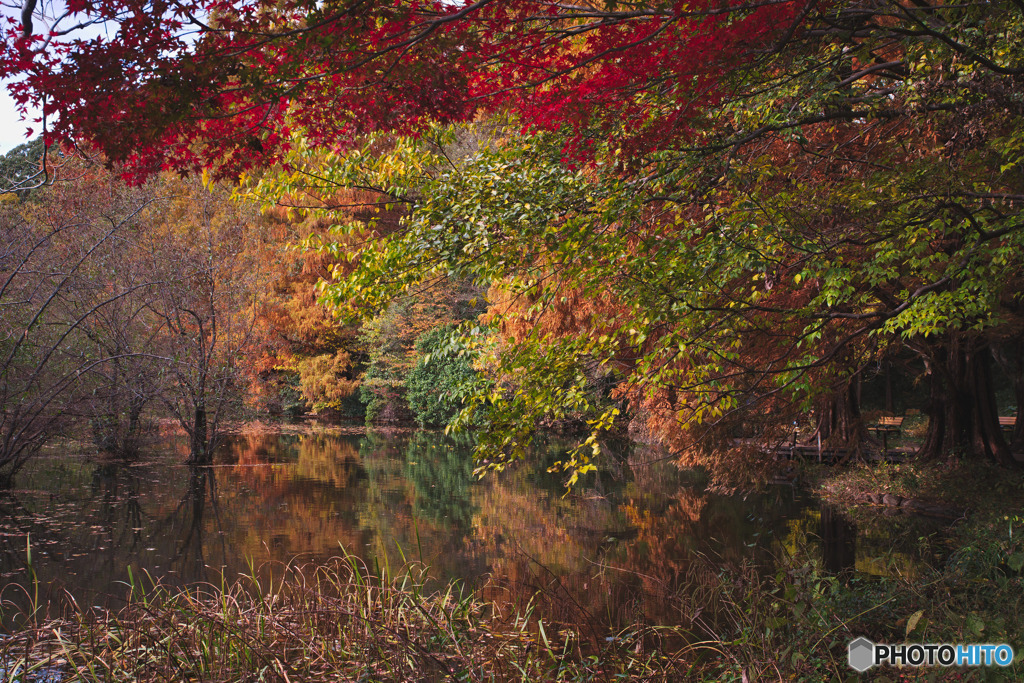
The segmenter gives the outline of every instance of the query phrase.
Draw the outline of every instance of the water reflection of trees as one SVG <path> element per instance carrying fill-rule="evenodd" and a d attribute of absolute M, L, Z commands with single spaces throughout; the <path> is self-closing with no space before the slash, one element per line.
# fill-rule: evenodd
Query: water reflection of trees
<path fill-rule="evenodd" d="M 18 611 L 27 608 L 30 602 L 29 596 L 33 593 L 32 576 L 26 566 L 27 549 L 30 544 L 35 555 L 34 565 L 45 562 L 48 556 L 60 560 L 66 552 L 78 550 L 74 545 L 69 544 L 61 529 L 52 524 L 48 518 L 40 515 L 24 502 L 17 493 L 10 491 L 0 492 L 0 602 L 3 606 L 5 620 L 0 626 L 6 625 L 11 616 L 8 608 L 14 606 Z M 59 594 L 58 590 L 51 591 L 43 582 L 43 603 L 48 603 L 51 593 Z"/>
<path fill-rule="evenodd" d="M 700 489 L 625 480 L 611 486 L 603 484 L 604 496 L 593 489 L 570 498 L 537 495 L 537 490 L 513 484 L 515 476 L 495 482 L 481 497 L 474 536 L 491 567 L 493 580 L 488 596 L 522 605 L 534 601 L 548 618 L 571 623 L 598 624 L 601 628 L 634 623 L 686 624 L 689 617 L 681 612 L 679 596 L 694 587 L 713 585 L 721 565 L 738 566 L 753 553 L 768 561 L 776 546 L 768 542 L 758 543 L 756 534 L 767 540 L 779 531 L 783 511 L 799 504 L 784 495 L 744 501 L 702 493 Z M 691 614 L 713 606 L 689 605 Z"/>
<path fill-rule="evenodd" d="M 471 494 L 472 474 L 474 463 L 472 454 L 474 445 L 470 436 L 461 434 L 458 438 L 446 437 L 430 432 L 418 431 L 410 438 L 405 450 L 405 477 L 411 482 L 414 492 L 414 507 L 416 515 L 433 523 L 447 526 L 456 534 L 463 535 L 468 532 L 477 509 Z"/>
<path fill-rule="evenodd" d="M 474 583 L 489 574 L 488 596 L 521 607 L 533 600 L 547 620 L 592 624 L 594 637 L 605 626 L 639 622 L 686 623 L 677 598 L 691 583 L 715 579 L 718 564 L 739 564 L 753 552 L 772 553 L 775 538 L 790 538 L 785 520 L 794 518 L 799 503 L 781 493 L 744 500 L 707 495 L 696 487 L 680 486 L 675 472 L 642 471 L 588 480 L 588 487 L 566 497 L 559 478 L 525 465 L 478 483 L 472 476 L 471 444 L 424 431 L 416 434 L 370 434 L 365 439 L 321 433 L 239 435 L 217 457 L 222 466 L 192 469 L 152 463 L 128 468 L 111 465 L 81 468 L 73 487 L 79 499 L 63 503 L 33 498 L 34 509 L 0 509 L 7 519 L 28 520 L 20 537 L 0 539 L 0 560 L 9 571 L 24 564 L 24 534 L 31 531 L 34 545 L 48 541 L 65 549 L 61 561 L 47 558 L 40 577 L 72 576 L 76 582 L 108 592 L 130 564 L 174 581 L 217 580 L 222 566 L 228 577 L 268 561 L 323 560 L 346 549 L 369 563 L 402 564 L 406 558 L 424 560 L 439 580 L 462 576 Z M 813 534 L 828 535 L 815 516 Z"/>
<path fill-rule="evenodd" d="M 467 438 L 454 439 L 439 432 L 421 431 L 413 433 L 374 430 L 368 433 L 360 444 L 360 455 L 367 474 L 365 511 L 361 517 L 373 527 L 374 546 L 367 554 L 367 559 L 400 564 L 409 559 L 420 560 L 432 566 L 434 575 L 440 578 L 478 576 L 483 570 L 482 562 L 473 554 L 467 552 L 466 536 L 471 527 L 475 508 L 472 491 L 472 441 Z"/>
<path fill-rule="evenodd" d="M 110 577 L 122 573 L 129 557 L 138 551 L 145 541 L 143 532 L 148 519 L 141 502 L 141 480 L 134 469 L 104 462 L 96 466 L 58 467 L 61 480 L 70 479 L 75 485 L 73 490 L 85 492 L 85 499 L 68 499 L 56 492 L 33 490 L 25 491 L 24 499 L 11 491 L 0 497 L 0 583 L 8 587 L 2 596 L 24 607 L 24 602 L 10 596 L 10 586 L 30 587 L 30 574 L 26 569 L 27 546 L 31 547 L 33 572 L 38 580 L 39 596 L 45 611 L 57 614 L 66 606 L 65 588 L 72 589 L 80 600 L 92 603 L 96 592 L 108 592 Z M 74 588 L 88 585 L 92 593 L 84 594 Z"/>
<path fill-rule="evenodd" d="M 358 454 L 358 440 L 349 436 L 311 433 L 294 435 L 264 434 L 248 434 L 231 441 L 239 467 L 223 469 L 226 525 L 235 545 L 236 552 L 259 563 L 269 559 L 287 561 L 301 555 L 323 557 L 340 553 L 340 546 L 363 547 L 365 534 L 360 527 L 358 510 L 365 499 L 365 473 Z"/>
<path fill-rule="evenodd" d="M 234 553 L 229 550 L 225 528 L 221 517 L 218 497 L 216 469 L 208 467 L 188 467 L 188 486 L 175 508 L 152 528 L 151 537 L 168 537 L 174 540 L 174 551 L 167 560 L 167 569 L 178 574 L 185 581 L 206 580 L 210 578 L 210 570 L 216 572 L 226 567 Z M 213 539 L 208 548 L 207 539 Z M 207 529 L 208 523 L 213 528 Z"/>
<path fill-rule="evenodd" d="M 138 550 L 142 541 L 145 522 L 145 515 L 140 499 L 140 478 L 132 468 L 123 466 L 119 463 L 100 463 L 92 472 L 91 489 L 93 496 L 99 503 L 99 519 L 109 535 L 112 546 L 133 553 Z"/>

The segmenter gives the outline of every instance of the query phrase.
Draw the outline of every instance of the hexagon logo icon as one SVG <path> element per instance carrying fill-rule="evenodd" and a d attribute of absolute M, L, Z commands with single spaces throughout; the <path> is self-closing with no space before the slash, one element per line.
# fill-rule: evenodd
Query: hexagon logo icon
<path fill-rule="evenodd" d="M 860 637 L 849 643 L 848 650 L 848 658 L 849 666 L 858 672 L 863 672 L 874 666 L 874 644 L 864 637 Z"/>

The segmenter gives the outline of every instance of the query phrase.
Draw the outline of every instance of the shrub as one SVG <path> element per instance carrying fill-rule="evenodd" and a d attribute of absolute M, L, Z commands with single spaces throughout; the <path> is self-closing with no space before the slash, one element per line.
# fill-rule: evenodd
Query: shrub
<path fill-rule="evenodd" d="M 452 324 L 428 330 L 416 339 L 416 350 L 422 354 L 406 380 L 406 398 L 416 420 L 421 426 L 445 426 L 463 406 L 463 398 L 466 388 L 476 377 L 469 357 L 452 348 L 450 341 L 456 329 Z"/>

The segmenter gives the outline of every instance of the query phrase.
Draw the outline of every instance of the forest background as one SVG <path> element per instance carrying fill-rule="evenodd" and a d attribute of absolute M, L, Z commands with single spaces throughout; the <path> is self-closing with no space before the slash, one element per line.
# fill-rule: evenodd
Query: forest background
<path fill-rule="evenodd" d="M 55 436 L 88 436 L 97 449 L 130 458 L 145 444 L 147 421 L 170 416 L 188 433 L 191 464 L 208 464 L 224 429 L 245 416 L 306 413 L 473 431 L 479 475 L 525 457 L 540 429 L 571 431 L 577 444 L 555 466 L 569 486 L 592 470 L 614 436 L 655 444 L 682 466 L 702 466 L 720 487 L 763 485 L 781 464 L 778 446 L 803 440 L 848 460 L 873 457 L 881 448 L 867 428 L 880 411 L 925 413 L 912 465 L 830 472 L 826 486 L 919 497 L 944 486 L 969 521 L 949 532 L 955 547 L 929 577 L 869 583 L 823 575 L 813 560 L 783 563 L 774 578 L 703 564 L 694 584 L 726 606 L 729 627 L 707 637 L 722 658 L 637 657 L 606 640 L 626 672 L 649 664 L 706 667 L 710 679 L 750 680 L 749 672 L 842 680 L 845 628 L 888 642 L 925 635 L 954 643 L 994 637 L 1018 643 L 1022 567 L 1019 456 L 1024 450 L 1024 419 L 1006 434 L 999 424 L 1024 402 L 1022 271 L 1024 5 L 1015 0 L 950 4 L 891 0 L 804 0 L 556 3 L 514 0 L 457 3 L 293 0 L 75 0 L 62 5 L 26 0 L 6 27 L 0 72 L 19 107 L 40 111 L 40 140 L 6 155 L 0 222 L 0 478 L 8 486 L 20 467 Z M 409 630 L 430 644 L 394 657 L 413 669 L 453 641 L 450 661 L 497 662 L 474 622 L 458 640 L 447 616 Z M 570 662 L 583 679 L 612 671 L 581 651 L 557 657 L 520 631 L 513 639 L 543 672 Z M 334 655 L 322 658 L 292 657 L 293 672 Z M 317 627 L 284 619 L 281 634 Z M 251 661 L 228 654 L 224 672 Z"/>
<path fill-rule="evenodd" d="M 812 435 L 855 456 L 871 446 L 858 401 L 858 383 L 869 368 L 894 367 L 919 386 L 929 421 L 920 456 L 983 458 L 1011 467 L 1024 438 L 1024 423 L 1007 440 L 999 427 L 992 377 L 993 362 L 1024 398 L 1024 355 L 1020 322 L 1020 8 L 893 3 L 596 4 L 570 8 L 531 2 L 419 5 L 258 3 L 113 7 L 85 2 L 56 13 L 11 22 L 0 67 L 20 105 L 42 107 L 47 143 L 73 144 L 104 171 L 52 146 L 41 167 L 44 186 L 61 176 L 80 193 L 110 188 L 124 204 L 110 216 L 75 219 L 117 225 L 97 234 L 88 255 L 72 255 L 56 235 L 82 231 L 51 223 L 28 253 L 12 249 L 6 298 L 19 303 L 52 291 L 24 320 L 6 315 L 5 368 L 31 368 L 5 401 L 5 472 L 13 469 L 74 385 L 142 354 L 138 349 L 71 350 L 96 314 L 127 304 L 141 332 L 165 337 L 157 396 L 193 435 L 197 460 L 221 418 L 213 403 L 243 373 L 250 397 L 282 411 L 301 400 L 313 410 L 348 410 L 357 387 L 370 419 L 401 420 L 410 405 L 422 421 L 451 425 L 486 424 L 477 457 L 491 468 L 521 456 L 536 426 L 576 422 L 587 432 L 563 464 L 571 480 L 588 469 L 605 433 L 616 430 L 663 444 L 684 464 L 707 464 L 717 471 L 764 471 L 763 444 L 808 419 Z M 76 277 L 40 285 L 26 275 L 34 259 L 72 259 L 83 270 L 119 235 L 177 212 L 189 227 L 144 229 L 207 251 L 168 275 L 166 260 L 153 256 L 141 283 L 104 283 L 75 306 L 74 323 L 43 324 Z M 140 183 L 162 169 L 202 172 L 202 181 L 153 180 L 129 191 L 113 178 Z M 266 207 L 262 219 L 228 206 L 227 192 Z M 118 28 L 104 37 L 79 39 L 78 32 L 98 23 Z M 90 421 L 126 421 L 131 432 L 134 407 Z M 414 378 L 432 364 L 448 384 Z M 361 327 L 336 323 L 344 316 L 378 317 Z M 40 224 L 13 207 L 9 223 Z M 13 178 L 31 187 L 39 174 Z"/>

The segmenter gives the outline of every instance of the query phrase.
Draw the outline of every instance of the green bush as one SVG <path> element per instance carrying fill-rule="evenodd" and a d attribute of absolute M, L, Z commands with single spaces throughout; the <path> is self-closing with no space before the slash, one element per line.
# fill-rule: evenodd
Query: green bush
<path fill-rule="evenodd" d="M 466 389 L 475 380 L 475 374 L 469 357 L 452 347 L 450 340 L 456 329 L 454 325 L 446 325 L 427 331 L 416 339 L 416 350 L 422 355 L 406 379 L 406 398 L 416 420 L 421 426 L 444 426 L 461 410 Z"/>

